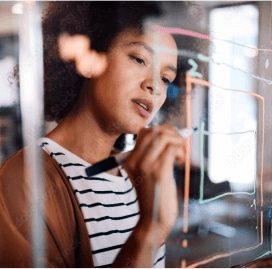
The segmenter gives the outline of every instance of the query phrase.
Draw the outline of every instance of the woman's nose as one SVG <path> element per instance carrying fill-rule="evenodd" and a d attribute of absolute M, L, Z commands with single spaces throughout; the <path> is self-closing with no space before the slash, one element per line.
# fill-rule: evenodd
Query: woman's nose
<path fill-rule="evenodd" d="M 156 83 L 154 83 L 153 77 L 152 79 L 147 79 L 142 82 L 142 87 L 144 90 L 148 90 L 153 95 L 160 95 L 161 91 L 159 83 L 158 82 L 156 87 Z"/>

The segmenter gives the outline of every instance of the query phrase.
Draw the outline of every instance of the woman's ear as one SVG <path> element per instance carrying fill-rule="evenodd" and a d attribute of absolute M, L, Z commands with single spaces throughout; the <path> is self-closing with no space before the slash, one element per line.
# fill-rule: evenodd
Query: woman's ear
<path fill-rule="evenodd" d="M 58 44 L 59 52 L 60 56 L 63 61 L 74 61 L 76 69 L 78 73 L 86 78 L 96 77 L 104 73 L 108 65 L 107 57 L 105 53 L 98 53 L 94 50 L 90 50 L 90 39 L 86 36 L 82 35 L 78 35 L 70 36 L 67 34 L 62 34 L 58 40 Z"/>

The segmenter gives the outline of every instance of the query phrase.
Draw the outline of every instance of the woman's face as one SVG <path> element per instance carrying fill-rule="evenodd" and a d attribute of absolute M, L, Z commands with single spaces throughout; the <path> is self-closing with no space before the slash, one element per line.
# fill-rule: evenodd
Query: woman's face
<path fill-rule="evenodd" d="M 144 127 L 150 123 L 154 116 L 162 106 L 167 96 L 167 84 L 172 82 L 176 78 L 177 58 L 177 49 L 175 41 L 171 35 L 163 33 L 159 35 L 159 45 L 174 50 L 174 54 L 160 52 L 159 57 L 159 81 L 156 88 L 153 81 L 154 75 L 154 54 L 153 33 L 150 32 L 144 35 L 132 33 L 134 32 L 127 30 L 121 33 L 112 43 L 108 52 L 107 51 L 108 65 L 106 71 L 101 75 L 90 80 L 88 95 L 88 108 L 99 122 L 102 128 L 104 128 L 122 133 L 131 133 L 136 134 Z M 141 106 L 146 106 L 147 110 Z"/>

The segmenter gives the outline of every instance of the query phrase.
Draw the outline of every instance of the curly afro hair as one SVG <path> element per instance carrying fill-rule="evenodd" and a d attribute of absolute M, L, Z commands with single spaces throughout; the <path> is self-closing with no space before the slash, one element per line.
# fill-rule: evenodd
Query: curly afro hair
<path fill-rule="evenodd" d="M 84 77 L 78 74 L 75 69 L 73 62 L 66 63 L 62 61 L 58 53 L 57 40 L 61 33 L 67 33 L 71 35 L 80 34 L 87 35 L 90 39 L 92 48 L 99 52 L 106 52 L 112 41 L 119 33 L 128 28 L 141 30 L 143 19 L 147 16 L 159 14 L 159 9 L 153 2 L 77 2 L 72 1 L 63 2 L 55 1 L 49 3 L 48 8 L 44 11 L 43 18 L 44 58 L 44 99 L 45 119 L 48 121 L 54 121 L 59 122 L 71 111 L 78 99 L 83 85 Z"/>
<path fill-rule="evenodd" d="M 44 113 L 46 121 L 55 121 L 58 123 L 71 111 L 79 99 L 83 84 L 84 77 L 78 74 L 76 70 L 73 62 L 63 62 L 59 56 L 57 42 L 59 35 L 66 32 L 70 35 L 80 34 L 85 35 L 91 39 L 91 47 L 98 52 L 106 52 L 115 37 L 124 30 L 129 28 L 138 32 L 142 32 L 144 18 L 161 14 L 158 4 L 151 2 L 109 2 L 101 1 L 93 2 L 85 1 L 81 2 L 77 1 L 70 1 L 64 2 L 56 1 L 52 1 L 44 11 L 42 21 L 43 31 L 44 70 Z M 114 148 L 120 151 L 124 149 L 125 145 L 125 135 L 123 134 L 116 141 Z"/>

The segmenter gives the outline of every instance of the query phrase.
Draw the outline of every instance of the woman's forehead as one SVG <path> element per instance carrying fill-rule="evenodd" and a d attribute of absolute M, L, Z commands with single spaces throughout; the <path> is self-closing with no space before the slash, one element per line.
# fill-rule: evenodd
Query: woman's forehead
<path fill-rule="evenodd" d="M 174 39 L 171 34 L 166 33 L 162 33 L 156 32 L 159 36 L 159 44 L 154 44 L 154 36 L 155 32 L 151 30 L 145 33 L 136 32 L 130 29 L 127 29 L 119 34 L 117 38 L 113 41 L 112 46 L 113 47 L 123 47 L 121 48 L 137 46 L 141 47 L 153 53 L 155 45 L 158 45 L 162 47 L 170 49 L 174 52 L 176 52 L 176 55 L 172 55 L 177 57 L 177 47 L 176 43 Z"/>

